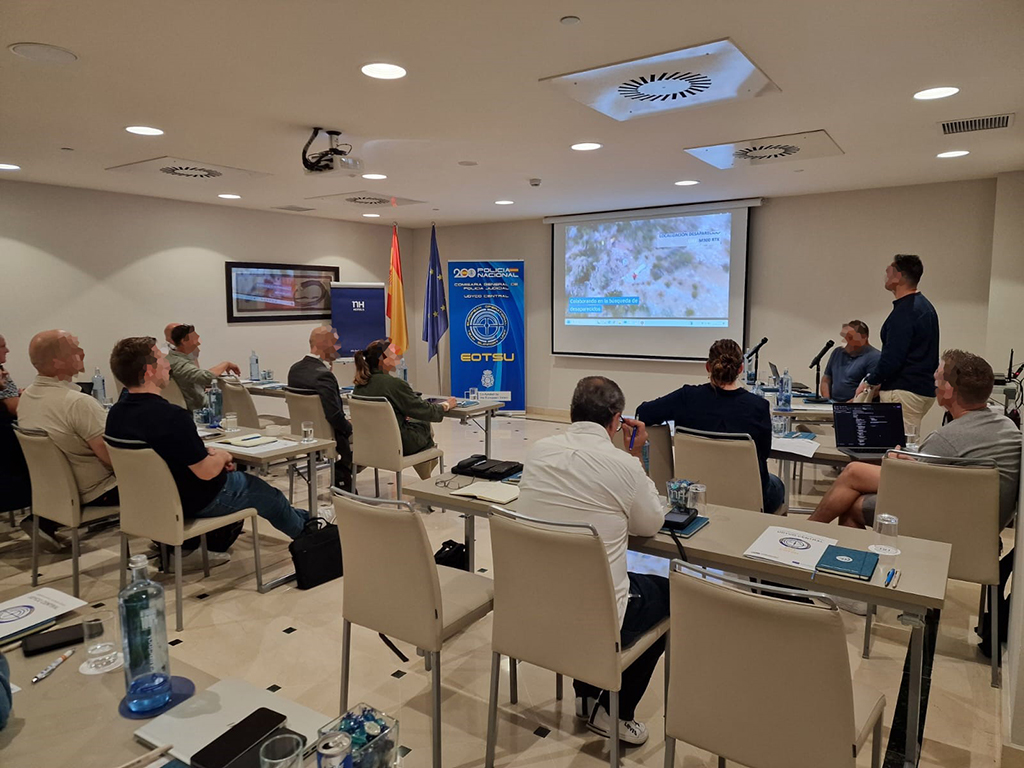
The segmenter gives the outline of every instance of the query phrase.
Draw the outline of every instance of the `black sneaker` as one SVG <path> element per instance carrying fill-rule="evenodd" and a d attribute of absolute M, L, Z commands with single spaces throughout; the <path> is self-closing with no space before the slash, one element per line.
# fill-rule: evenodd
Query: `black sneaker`
<path fill-rule="evenodd" d="M 39 533 L 39 540 L 48 551 L 58 553 L 65 551 L 68 545 L 64 540 L 57 535 L 56 530 L 57 526 L 55 524 L 47 525 L 48 521 L 40 518 Z M 20 527 L 32 541 L 33 529 L 34 515 L 29 515 L 20 522 Z"/>

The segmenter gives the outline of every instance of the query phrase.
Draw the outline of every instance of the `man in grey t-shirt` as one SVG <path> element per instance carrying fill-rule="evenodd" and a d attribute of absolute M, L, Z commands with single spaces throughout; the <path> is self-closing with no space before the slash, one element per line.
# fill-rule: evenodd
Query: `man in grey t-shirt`
<path fill-rule="evenodd" d="M 1018 493 L 1022 442 L 1021 433 L 1010 419 L 988 408 L 988 399 L 994 387 L 994 375 L 991 367 L 982 357 L 958 350 L 950 350 L 944 353 L 934 376 L 937 402 L 950 414 L 952 421 L 929 435 L 920 446 L 921 453 L 945 457 L 991 459 L 996 463 L 1000 477 L 1000 523 L 1004 527 L 1013 516 Z M 838 517 L 841 524 L 865 528 L 872 524 L 881 471 L 879 466 L 853 461 L 843 471 L 833 486 L 825 495 L 810 519 L 819 522 L 830 522 Z"/>

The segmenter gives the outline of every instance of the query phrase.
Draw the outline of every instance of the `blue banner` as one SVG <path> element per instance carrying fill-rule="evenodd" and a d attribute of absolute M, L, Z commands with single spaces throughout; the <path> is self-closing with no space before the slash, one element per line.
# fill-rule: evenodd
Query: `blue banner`
<path fill-rule="evenodd" d="M 524 261 L 483 262 L 448 262 L 451 369 L 452 395 L 459 398 L 499 400 L 505 403 L 505 410 L 525 412 L 525 328 Z"/>
<path fill-rule="evenodd" d="M 339 337 L 338 348 L 340 358 L 352 358 L 355 352 L 364 349 L 370 342 L 387 337 L 385 313 L 386 294 L 384 283 L 331 283 L 331 304 L 332 326 Z"/>

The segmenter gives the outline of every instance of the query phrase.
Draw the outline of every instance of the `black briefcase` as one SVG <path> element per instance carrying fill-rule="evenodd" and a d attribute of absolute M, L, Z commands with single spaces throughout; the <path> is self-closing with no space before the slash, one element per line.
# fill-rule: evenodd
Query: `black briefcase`
<path fill-rule="evenodd" d="M 341 544 L 337 526 L 319 518 L 312 518 L 306 524 L 301 534 L 288 545 L 296 574 L 297 588 L 305 590 L 343 576 L 343 566 Z"/>

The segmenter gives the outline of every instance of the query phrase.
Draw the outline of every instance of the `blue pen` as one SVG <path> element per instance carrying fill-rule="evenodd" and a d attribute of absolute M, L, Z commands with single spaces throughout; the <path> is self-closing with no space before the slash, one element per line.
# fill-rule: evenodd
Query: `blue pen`
<path fill-rule="evenodd" d="M 634 447 L 635 438 L 638 430 L 634 426 L 631 436 L 629 446 L 629 450 L 632 451 Z"/>
<path fill-rule="evenodd" d="M 888 587 L 895 574 L 895 568 L 892 568 L 888 573 L 885 582 L 884 587 Z"/>

